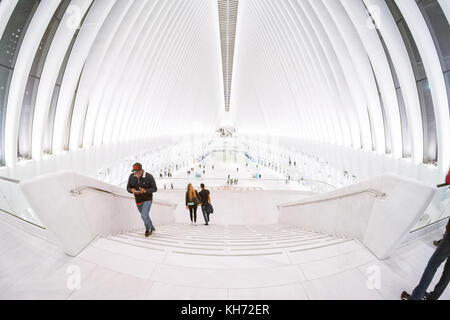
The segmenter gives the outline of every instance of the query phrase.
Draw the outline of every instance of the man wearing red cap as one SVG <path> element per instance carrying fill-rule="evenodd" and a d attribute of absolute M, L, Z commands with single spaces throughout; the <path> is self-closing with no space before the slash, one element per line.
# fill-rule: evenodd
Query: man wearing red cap
<path fill-rule="evenodd" d="M 157 192 L 157 188 L 155 180 L 153 176 L 142 169 L 142 166 L 139 162 L 133 165 L 132 175 L 130 175 L 127 186 L 127 191 L 135 195 L 136 204 L 146 228 L 145 237 L 150 236 L 155 229 L 150 218 L 149 213 L 152 205 L 153 197 L 153 193 Z"/>

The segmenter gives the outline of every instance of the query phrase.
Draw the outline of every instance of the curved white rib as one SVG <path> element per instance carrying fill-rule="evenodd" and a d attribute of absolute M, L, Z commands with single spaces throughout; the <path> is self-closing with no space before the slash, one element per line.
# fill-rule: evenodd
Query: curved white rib
<path fill-rule="evenodd" d="M 43 35 L 46 29 L 48 24 L 59 4 L 57 1 L 45 1 L 39 5 L 35 13 L 22 42 L 14 70 L 11 82 L 8 99 L 5 128 L 5 161 L 7 166 L 13 166 L 17 161 L 18 146 L 17 142 L 19 134 L 20 117 L 22 108 L 22 104 L 29 74 L 37 51 Z"/>
<path fill-rule="evenodd" d="M 110 47 L 116 33 L 132 4 L 134 0 L 122 0 L 116 2 L 98 34 L 94 44 L 88 57 L 81 77 L 77 95 L 75 102 L 71 128 L 70 150 L 76 150 L 82 146 L 84 123 L 90 96 L 94 87 L 100 71 L 101 63 L 104 59 Z"/>
<path fill-rule="evenodd" d="M 450 158 L 450 124 L 446 83 L 440 63 L 440 57 L 427 24 L 415 0 L 395 0 L 412 34 L 425 66 L 435 113 L 438 157 L 437 164 L 424 165 L 424 149 L 428 142 L 422 124 L 422 108 L 413 67 L 399 27 L 384 0 L 242 0 L 239 5 L 230 113 L 224 111 L 223 83 L 218 10 L 217 1 L 192 0 L 186 1 L 162 0 L 72 0 L 53 38 L 39 83 L 32 127 L 32 154 L 30 163 L 38 168 L 41 161 L 48 160 L 74 163 L 101 149 L 111 155 L 116 148 L 121 152 L 138 153 L 140 144 L 159 136 L 184 136 L 192 134 L 210 134 L 221 125 L 235 126 L 240 134 L 258 134 L 296 141 L 291 147 L 296 150 L 305 149 L 313 155 L 336 163 L 336 170 L 351 171 L 362 178 L 389 171 L 426 178 L 428 182 L 438 180 L 448 170 Z M 20 118 L 25 87 L 36 50 L 59 1 L 41 1 L 22 42 L 9 88 L 7 105 L 2 105 L 2 112 L 6 110 L 5 151 L 7 168 L 16 166 Z M 87 15 L 69 55 L 56 105 L 52 99 L 57 79 L 80 19 Z M 4 31 L 18 1 L 5 0 L 0 3 L 0 31 Z M 52 131 L 52 157 L 44 157 L 44 136 Z M 48 128 L 50 105 L 56 108 L 54 128 Z M 450 4 L 443 0 L 437 0 L 446 16 L 450 18 Z M 404 101 L 404 110 L 397 97 L 400 90 Z M 399 80 L 394 83 L 393 70 Z M 390 68 L 389 56 L 395 70 Z"/>
<path fill-rule="evenodd" d="M 58 28 L 47 56 L 52 58 L 46 60 L 42 73 L 36 100 L 35 110 L 33 122 L 32 158 L 38 161 L 42 159 L 43 151 L 43 141 L 52 97 L 56 81 L 62 64 L 68 48 L 76 31 L 76 22 L 80 22 L 93 0 L 72 0 Z"/>
<path fill-rule="evenodd" d="M 61 85 L 55 118 L 53 137 L 53 145 L 52 149 L 54 154 L 58 155 L 64 150 L 66 141 L 65 140 L 67 131 L 70 130 L 70 113 L 73 105 L 74 95 L 77 89 L 83 67 L 98 33 L 106 18 L 113 6 L 116 0 L 96 0 L 93 3 L 80 30 L 73 47 Z"/>
<path fill-rule="evenodd" d="M 423 60 L 424 65 L 428 78 L 434 107 L 435 115 L 438 149 L 438 159 L 439 167 L 442 173 L 446 173 L 450 166 L 450 120 L 446 85 L 437 51 L 427 25 L 421 13 L 414 0 L 395 0 L 402 13 L 412 33 L 415 37 L 416 43 Z"/>
<path fill-rule="evenodd" d="M 17 4 L 18 0 L 12 0 L 8 1 L 1 1 L 0 4 L 0 35 L 3 35 L 5 29 L 13 12 L 15 7 Z"/>

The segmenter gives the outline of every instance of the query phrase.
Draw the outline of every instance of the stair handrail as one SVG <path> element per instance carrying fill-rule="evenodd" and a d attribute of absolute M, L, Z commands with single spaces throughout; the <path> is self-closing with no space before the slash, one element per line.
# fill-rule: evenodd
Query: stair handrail
<path fill-rule="evenodd" d="M 308 204 L 333 200 L 352 196 L 360 194 L 367 193 L 372 194 L 375 198 L 379 198 L 384 199 L 387 195 L 386 193 L 378 191 L 374 189 L 369 188 L 362 190 L 348 193 L 329 197 L 319 199 L 299 201 L 276 205 L 279 208 L 285 207 L 283 208 L 299 206 Z"/>
<path fill-rule="evenodd" d="M 20 184 L 21 181 L 16 179 L 11 178 L 2 176 L 0 176 L 0 180 L 2 180 L 16 184 Z"/>
<path fill-rule="evenodd" d="M 81 195 L 83 191 L 90 190 L 92 190 L 109 194 L 125 198 L 134 199 L 134 196 L 126 194 L 122 194 L 117 192 L 112 191 L 102 188 L 90 186 L 85 186 L 79 188 L 70 190 L 70 193 L 75 196 L 77 196 Z M 174 207 L 172 206 L 177 206 L 177 204 L 170 202 L 157 199 L 159 200 L 153 200 L 153 203 L 156 204 L 160 205 Z"/>

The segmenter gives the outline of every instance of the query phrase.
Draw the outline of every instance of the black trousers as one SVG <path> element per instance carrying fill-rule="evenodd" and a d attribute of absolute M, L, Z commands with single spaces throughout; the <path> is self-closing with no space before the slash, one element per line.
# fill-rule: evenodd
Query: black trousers
<path fill-rule="evenodd" d="M 449 260 L 450 256 L 450 234 L 447 232 L 436 250 L 430 259 L 426 268 L 418 285 L 414 290 L 409 299 L 410 300 L 418 300 L 422 299 L 425 295 L 428 288 L 434 277 L 437 270 L 442 263 L 446 262 L 443 272 L 439 282 L 434 289 L 428 296 L 428 300 L 437 300 L 442 294 L 445 290 L 450 281 L 450 264 Z"/>
<path fill-rule="evenodd" d="M 191 221 L 192 222 L 196 223 L 197 217 L 197 206 L 189 206 L 190 217 Z"/>

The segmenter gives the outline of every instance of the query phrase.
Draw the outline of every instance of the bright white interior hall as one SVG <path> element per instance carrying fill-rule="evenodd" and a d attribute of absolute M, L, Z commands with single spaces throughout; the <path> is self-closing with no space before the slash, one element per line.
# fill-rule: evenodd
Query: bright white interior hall
<path fill-rule="evenodd" d="M 0 2 L 0 254 L 0 286 L 3 299 L 26 298 L 260 299 L 398 299 L 401 291 L 413 289 L 434 249 L 431 241 L 439 239 L 450 212 L 449 187 L 435 188 L 444 181 L 450 165 L 450 6 L 447 0 L 140 0 L 4 0 Z M 151 213 L 158 230 L 150 239 L 143 237 L 143 225 L 132 198 L 124 189 L 134 162 L 140 162 L 156 179 L 158 187 Z M 215 211 L 207 228 L 199 207 L 197 226 L 189 225 L 183 197 L 188 182 L 197 189 L 203 181 L 211 191 Z M 67 288 L 67 268 L 76 265 L 82 273 L 82 288 Z M 381 271 L 381 287 L 369 288 L 367 284 L 372 270 Z"/>

